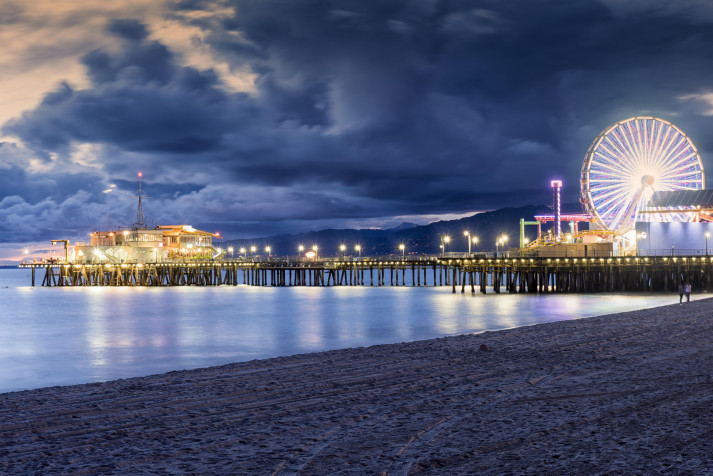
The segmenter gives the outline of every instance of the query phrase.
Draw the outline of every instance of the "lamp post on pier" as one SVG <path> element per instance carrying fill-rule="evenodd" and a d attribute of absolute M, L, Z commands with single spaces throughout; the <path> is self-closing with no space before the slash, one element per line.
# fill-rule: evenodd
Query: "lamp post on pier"
<path fill-rule="evenodd" d="M 710 232 L 705 232 L 705 240 L 706 246 L 705 244 L 706 252 L 706 256 L 708 256 L 708 239 L 710 236 Z"/>
<path fill-rule="evenodd" d="M 355 244 L 355 251 L 357 251 L 359 256 L 360 261 L 361 259 L 361 245 L 357 244 L 356 246 Z"/>
<path fill-rule="evenodd" d="M 446 251 L 446 247 L 447 245 L 450 241 L 450 236 L 446 235 L 445 235 L 441 237 L 442 258 L 444 256 L 445 256 Z"/>
<path fill-rule="evenodd" d="M 468 256 L 470 256 L 471 252 L 471 247 L 470 232 L 466 230 L 465 232 L 464 230 L 464 235 L 466 238 L 468 245 Z"/>
<path fill-rule="evenodd" d="M 477 246 L 479 241 L 479 238 L 477 236 L 473 236 L 471 240 L 473 244 L 473 245 Z"/>
<path fill-rule="evenodd" d="M 232 246 L 228 248 L 228 250 L 231 256 L 231 260 L 234 256 L 233 251 L 234 253 L 234 249 Z"/>
<path fill-rule="evenodd" d="M 251 257 L 252 260 L 253 258 L 253 256 L 257 249 L 254 245 L 250 247 Z"/>
<path fill-rule="evenodd" d="M 401 250 L 402 254 L 402 260 L 406 259 L 405 258 L 405 246 L 402 242 L 402 244 L 399 244 L 399 249 Z"/>
<path fill-rule="evenodd" d="M 266 245 L 265 250 L 268 254 L 268 258 L 272 257 L 271 256 L 271 247 Z"/>
<path fill-rule="evenodd" d="M 346 244 L 341 244 L 340 246 L 340 250 L 342 253 L 342 258 L 344 261 L 345 257 Z"/>
<path fill-rule="evenodd" d="M 302 252 L 304 251 L 304 246 L 300 244 L 299 246 L 298 244 L 298 259 L 301 259 Z"/>
<path fill-rule="evenodd" d="M 508 235 L 502 234 L 504 235 L 499 236 L 496 242 L 496 255 L 498 251 L 498 246 L 501 246 L 503 253 L 505 248 L 505 243 L 506 243 L 508 239 Z"/>

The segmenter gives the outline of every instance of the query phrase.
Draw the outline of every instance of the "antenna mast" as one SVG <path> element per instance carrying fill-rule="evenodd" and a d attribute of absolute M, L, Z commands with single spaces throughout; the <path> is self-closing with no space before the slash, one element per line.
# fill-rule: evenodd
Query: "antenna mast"
<path fill-rule="evenodd" d="M 136 220 L 134 224 L 134 228 L 147 228 L 147 224 L 145 223 L 144 218 L 142 204 L 142 198 L 149 198 L 143 195 L 142 190 L 142 176 L 143 176 L 142 172 L 138 172 L 139 182 L 138 205 Z"/>

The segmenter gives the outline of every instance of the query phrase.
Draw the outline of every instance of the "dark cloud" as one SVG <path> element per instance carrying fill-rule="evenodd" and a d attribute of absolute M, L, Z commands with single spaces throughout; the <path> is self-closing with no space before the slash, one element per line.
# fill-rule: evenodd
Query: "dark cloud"
<path fill-rule="evenodd" d="M 654 115 L 673 121 L 691 136 L 707 162 L 713 143 L 707 131 L 713 126 L 711 88 L 713 33 L 706 16 L 679 7 L 619 10 L 595 0 L 557 3 L 522 0 L 511 2 L 361 1 L 185 0 L 176 4 L 175 20 L 189 22 L 205 32 L 204 44 L 218 60 L 255 75 L 255 91 L 232 93 L 214 71 L 182 66 L 182 59 L 166 45 L 152 39 L 147 27 L 135 19 L 113 20 L 106 31 L 121 42 L 120 50 L 96 50 L 81 58 L 91 84 L 83 89 L 62 83 L 33 110 L 4 125 L 3 132 L 14 135 L 48 162 L 56 155 L 69 157 L 77 142 L 103 145 L 102 171 L 128 179 L 127 168 L 149 171 L 161 200 L 171 197 L 177 203 L 161 202 L 162 217 L 175 220 L 183 216 L 211 217 L 201 223 L 241 224 L 270 222 L 269 230 L 309 225 L 309 220 L 371 218 L 400 215 L 450 213 L 549 202 L 548 180 L 555 175 L 565 180 L 565 200 L 577 202 L 580 170 L 585 151 L 597 134 L 613 122 L 635 115 Z M 60 184 L 69 196 L 72 184 Z"/>
<path fill-rule="evenodd" d="M 127 40 L 134 41 L 144 41 L 148 36 L 148 32 L 145 26 L 137 20 L 131 19 L 115 19 L 110 22 L 107 28 L 107 31 Z"/>
<path fill-rule="evenodd" d="M 134 21 L 113 22 L 108 30 L 130 40 L 117 55 L 97 49 L 81 58 L 93 85 L 87 89 L 76 90 L 66 83 L 60 84 L 55 91 L 48 93 L 37 108 L 3 126 L 3 133 L 16 135 L 43 155 L 51 151 L 64 151 L 72 142 L 111 144 L 123 150 L 142 152 L 162 151 L 188 154 L 220 147 L 222 135 L 232 129 L 231 116 L 228 112 L 228 98 L 220 88 L 220 82 L 214 72 L 179 66 L 172 52 L 164 45 L 154 41 L 145 41 L 145 35 L 140 34 L 144 26 Z"/>

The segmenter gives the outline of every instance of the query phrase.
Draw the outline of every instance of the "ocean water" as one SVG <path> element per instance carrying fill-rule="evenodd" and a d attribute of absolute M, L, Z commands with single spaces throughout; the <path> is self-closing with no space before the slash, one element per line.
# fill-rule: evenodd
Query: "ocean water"
<path fill-rule="evenodd" d="M 659 306 L 677 301 L 677 294 L 529 295 L 452 293 L 450 287 L 304 287 L 282 288 L 241 286 L 149 288 L 75 287 L 52 288 L 30 287 L 30 270 L 0 270 L 0 392 L 109 380 L 265 358 L 326 350 L 419 340 L 451 335 L 473 333 Z M 696 295 L 694 299 L 710 296 Z"/>

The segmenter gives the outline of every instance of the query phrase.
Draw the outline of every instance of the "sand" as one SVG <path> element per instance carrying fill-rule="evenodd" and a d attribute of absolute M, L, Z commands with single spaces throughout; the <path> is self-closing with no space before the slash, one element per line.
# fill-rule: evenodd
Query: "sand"
<path fill-rule="evenodd" d="M 713 473 L 713 299 L 686 304 L 481 334 L 286 357 L 110 382 L 0 394 L 0 474 L 175 474 L 324 475 L 347 474 L 698 474 Z"/>

